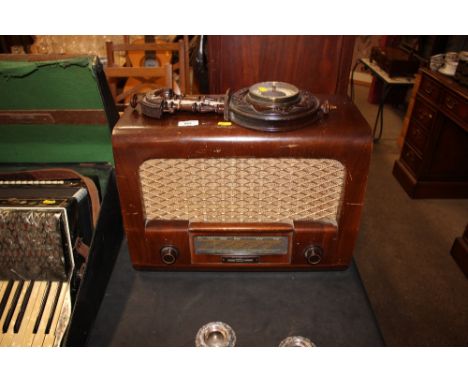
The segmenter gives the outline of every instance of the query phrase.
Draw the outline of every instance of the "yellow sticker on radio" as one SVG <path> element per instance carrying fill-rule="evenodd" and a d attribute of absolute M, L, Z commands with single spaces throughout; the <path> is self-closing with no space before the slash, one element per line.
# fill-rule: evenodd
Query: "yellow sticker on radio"
<path fill-rule="evenodd" d="M 218 126 L 224 126 L 222 127 L 230 126 L 233 124 L 230 122 L 224 121 L 220 121 L 219 123 L 218 121 Z"/>
<path fill-rule="evenodd" d="M 43 202 L 42 203 L 46 205 L 51 205 L 56 204 L 56 201 L 54 200 L 43 200 Z"/>
<path fill-rule="evenodd" d="M 261 92 L 265 92 L 269 90 L 265 87 L 258 87 L 258 90 Z"/>

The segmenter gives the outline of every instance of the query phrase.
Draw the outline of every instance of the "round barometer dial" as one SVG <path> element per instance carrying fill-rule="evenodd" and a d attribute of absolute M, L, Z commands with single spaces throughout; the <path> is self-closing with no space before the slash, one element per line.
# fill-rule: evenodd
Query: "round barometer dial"
<path fill-rule="evenodd" d="M 319 117 L 320 101 L 308 91 L 304 90 L 300 90 L 295 86 L 284 82 L 272 81 L 267 81 L 255 84 L 247 88 L 242 89 L 229 96 L 228 105 L 224 110 L 226 119 L 236 123 L 242 126 L 256 130 L 272 132 L 287 131 L 297 129 L 311 124 L 313 120 Z"/>
<path fill-rule="evenodd" d="M 253 85 L 249 88 L 248 95 L 251 101 L 264 103 L 267 104 L 287 104 L 292 103 L 297 101 L 299 97 L 299 89 L 293 85 L 284 82 L 270 81 L 265 82 L 261 82 Z"/>

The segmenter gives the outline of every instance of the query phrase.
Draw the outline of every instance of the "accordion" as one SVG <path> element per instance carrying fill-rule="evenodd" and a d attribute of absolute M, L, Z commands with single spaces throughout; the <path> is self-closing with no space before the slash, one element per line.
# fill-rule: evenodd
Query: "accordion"
<path fill-rule="evenodd" d="M 0 345 L 44 346 L 51 345 L 84 345 L 96 316 L 122 240 L 123 231 L 116 189 L 110 138 L 110 132 L 118 117 L 102 67 L 97 57 L 69 55 L 6 55 L 0 55 Z"/>
<path fill-rule="evenodd" d="M 68 168 L 52 169 L 43 169 L 10 173 L 0 173 L 0 346 L 60 346 L 69 336 L 72 319 L 79 317 L 77 325 L 86 327 L 88 318 L 95 314 L 90 312 L 83 314 L 83 306 L 78 307 L 76 303 L 78 299 L 86 298 L 89 304 L 94 298 L 90 299 L 79 291 L 89 287 L 90 277 L 85 275 L 96 270 L 95 266 L 88 269 L 89 264 L 94 262 L 95 249 L 90 250 L 99 212 L 99 190 L 92 180 Z M 83 338 L 80 328 L 74 326 L 71 337 L 78 342 Z M 96 287 L 97 296 L 101 293 Z"/>

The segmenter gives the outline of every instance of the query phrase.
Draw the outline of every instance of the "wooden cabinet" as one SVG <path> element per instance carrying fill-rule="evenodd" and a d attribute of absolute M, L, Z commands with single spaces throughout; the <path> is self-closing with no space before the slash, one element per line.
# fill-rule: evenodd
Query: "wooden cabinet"
<path fill-rule="evenodd" d="M 262 81 L 281 81 L 288 82 L 316 94 L 335 94 L 346 95 L 352 59 L 354 44 L 354 36 L 291 36 L 208 36 L 209 87 L 211 94 L 223 93 L 228 89 L 237 90 Z"/>
<path fill-rule="evenodd" d="M 450 251 L 452 256 L 468 279 L 468 225 L 467 223 L 463 236 L 456 238 Z"/>
<path fill-rule="evenodd" d="M 394 175 L 411 198 L 468 198 L 468 89 L 458 84 L 450 78 L 423 68 L 421 72 L 422 77 L 420 86 L 417 92 L 414 106 L 400 157 L 395 163 L 393 170 Z"/>

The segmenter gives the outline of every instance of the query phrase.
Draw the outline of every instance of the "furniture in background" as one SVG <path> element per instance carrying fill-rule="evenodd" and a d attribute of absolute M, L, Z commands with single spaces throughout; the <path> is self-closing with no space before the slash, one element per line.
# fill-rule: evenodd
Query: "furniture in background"
<path fill-rule="evenodd" d="M 394 175 L 411 198 L 468 198 L 468 89 L 457 83 L 452 79 L 437 72 L 433 72 L 427 69 L 421 69 L 421 83 L 418 90 L 400 158 L 395 163 L 393 170 Z"/>
<path fill-rule="evenodd" d="M 354 99 L 354 83 L 353 79 L 355 70 L 358 64 L 363 64 L 370 72 L 373 77 L 382 84 L 380 87 L 380 91 L 378 111 L 376 117 L 373 128 L 373 132 L 374 142 L 378 142 L 381 138 L 383 131 L 383 114 L 385 103 L 392 90 L 398 87 L 399 88 L 404 87 L 413 86 L 415 79 L 414 77 L 391 77 L 381 68 L 378 65 L 367 58 L 360 58 L 353 68 L 351 76 L 351 99 Z"/>
<path fill-rule="evenodd" d="M 177 36 L 173 39 L 164 39 L 146 35 L 142 38 L 130 41 L 130 36 L 124 34 L 124 44 L 149 44 L 153 43 L 164 44 L 174 44 L 171 49 L 153 51 L 155 50 L 136 51 L 134 50 L 126 52 L 126 66 L 136 67 L 141 66 L 162 66 L 168 63 L 172 65 L 173 90 L 185 94 L 191 94 L 192 90 L 190 78 L 189 51 L 189 36 L 185 35 L 181 36 Z M 136 83 L 136 79 L 129 80 L 126 84 L 126 88 Z"/>
<path fill-rule="evenodd" d="M 354 37 L 350 36 L 208 36 L 207 43 L 210 94 L 217 94 L 224 93 L 228 88 L 235 90 L 263 81 L 282 81 L 290 83 L 317 94 L 335 94 L 346 95 L 354 45 Z"/>
<path fill-rule="evenodd" d="M 390 46 L 385 48 L 375 47 L 371 48 L 370 61 L 377 64 L 390 78 L 399 77 L 413 77 L 418 70 L 421 62 L 414 56 L 412 52 L 408 52 L 398 47 L 392 47 Z"/>
<path fill-rule="evenodd" d="M 143 93 L 152 89 L 160 87 L 177 88 L 181 93 L 185 93 L 189 90 L 188 81 L 187 40 L 183 38 L 176 43 L 161 43 L 157 42 L 149 43 L 129 43 L 128 37 L 126 37 L 123 44 L 114 44 L 112 41 L 106 42 L 107 60 L 107 65 L 105 71 L 114 99 L 117 104 L 128 103 L 132 95 L 138 93 Z M 125 52 L 127 57 L 126 66 L 121 66 L 116 63 L 115 56 L 116 51 Z M 117 90 L 117 82 L 123 78 L 128 78 L 129 86 L 124 87 L 123 91 L 119 94 Z M 171 63 L 173 53 L 178 53 L 178 62 L 173 65 Z M 174 83 L 174 72 L 178 70 L 178 83 Z M 142 58 L 141 63 L 137 58 L 139 53 Z M 152 60 L 152 64 L 147 63 Z"/>
<path fill-rule="evenodd" d="M 34 42 L 34 36 L 26 35 L 2 35 L 0 38 L 0 53 L 31 53 L 31 46 Z M 22 51 L 17 51 L 19 49 Z"/>
<path fill-rule="evenodd" d="M 462 236 L 456 238 L 454 242 L 450 252 L 452 256 L 455 260 L 460 268 L 468 279 L 468 223 Z"/>
<path fill-rule="evenodd" d="M 401 148 L 403 147 L 404 141 L 408 128 L 416 99 L 417 94 L 421 81 L 421 74 L 417 73 L 415 76 L 415 80 L 409 100 L 408 105 L 405 116 L 403 120 L 403 123 L 401 131 L 397 141 L 398 146 Z"/>

